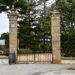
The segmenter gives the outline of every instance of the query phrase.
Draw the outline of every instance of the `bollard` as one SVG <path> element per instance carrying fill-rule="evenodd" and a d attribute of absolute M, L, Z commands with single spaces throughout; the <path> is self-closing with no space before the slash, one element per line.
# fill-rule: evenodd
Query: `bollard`
<path fill-rule="evenodd" d="M 9 64 L 15 64 L 15 53 L 13 52 L 9 52 Z"/>

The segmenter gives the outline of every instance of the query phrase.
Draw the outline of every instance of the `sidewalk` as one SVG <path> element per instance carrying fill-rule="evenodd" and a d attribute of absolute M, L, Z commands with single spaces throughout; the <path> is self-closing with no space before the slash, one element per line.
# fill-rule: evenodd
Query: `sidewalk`
<path fill-rule="evenodd" d="M 59 65 L 45 64 L 19 64 L 17 65 L 0 65 L 0 75 L 75 75 L 75 65 Z"/>

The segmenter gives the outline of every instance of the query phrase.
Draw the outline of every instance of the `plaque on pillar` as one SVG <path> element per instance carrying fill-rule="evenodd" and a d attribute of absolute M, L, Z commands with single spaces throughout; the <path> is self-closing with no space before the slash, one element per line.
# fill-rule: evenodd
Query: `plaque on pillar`
<path fill-rule="evenodd" d="M 15 24 L 11 24 L 11 28 L 15 28 Z"/>

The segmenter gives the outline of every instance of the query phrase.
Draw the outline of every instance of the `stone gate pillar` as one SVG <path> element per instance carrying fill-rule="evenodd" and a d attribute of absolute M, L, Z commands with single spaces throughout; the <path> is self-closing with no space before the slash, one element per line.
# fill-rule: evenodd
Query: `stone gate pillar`
<path fill-rule="evenodd" d="M 14 5 L 11 10 L 11 13 L 8 15 L 9 19 L 9 24 L 10 22 L 9 29 L 9 64 L 17 63 L 17 15 L 14 9 Z"/>
<path fill-rule="evenodd" d="M 55 64 L 60 64 L 61 62 L 61 55 L 60 42 L 60 15 L 59 11 L 55 10 L 52 12 L 51 23 L 51 28 L 52 42 L 52 53 L 53 51 L 52 56 L 52 63 Z"/>

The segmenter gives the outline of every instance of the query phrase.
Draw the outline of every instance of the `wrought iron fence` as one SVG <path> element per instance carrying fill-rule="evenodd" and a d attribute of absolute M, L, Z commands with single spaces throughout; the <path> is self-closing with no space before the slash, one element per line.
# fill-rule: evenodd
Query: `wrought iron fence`
<path fill-rule="evenodd" d="M 26 47 L 22 49 L 22 48 L 19 49 L 18 51 L 18 63 L 51 63 L 52 60 L 52 48 L 51 48 L 51 40 L 50 40 L 50 36 L 43 37 L 43 36 L 41 37 L 41 36 L 37 36 L 32 38 L 32 39 L 31 36 L 28 36 L 24 38 L 24 41 L 25 41 L 23 46 L 22 46 L 21 41 L 20 41 L 21 47 Z M 44 40 L 43 38 L 45 38 Z M 28 38 L 27 37 L 28 37 Z M 49 38 L 48 38 L 49 37 Z M 48 39 L 49 39 L 49 40 Z M 23 42 L 22 43 L 23 43 Z M 25 45 L 25 46 L 24 46 Z"/>

